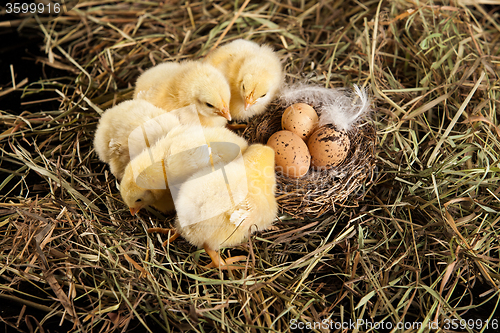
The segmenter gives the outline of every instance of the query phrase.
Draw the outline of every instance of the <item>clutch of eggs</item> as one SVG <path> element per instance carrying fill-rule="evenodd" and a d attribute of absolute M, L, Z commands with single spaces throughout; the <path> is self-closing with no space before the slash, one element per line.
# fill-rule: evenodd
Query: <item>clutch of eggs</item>
<path fill-rule="evenodd" d="M 284 111 L 281 122 L 283 130 L 275 133 L 268 140 L 267 145 L 273 148 L 275 152 L 275 157 L 276 169 L 291 178 L 297 179 L 303 177 L 308 171 L 311 165 L 316 170 L 324 170 L 338 165 L 343 162 L 348 153 L 350 146 L 349 138 L 345 132 L 336 131 L 334 126 L 331 124 L 317 128 L 318 120 L 318 116 L 315 110 L 307 104 L 301 103 L 297 103 L 290 106 Z"/>

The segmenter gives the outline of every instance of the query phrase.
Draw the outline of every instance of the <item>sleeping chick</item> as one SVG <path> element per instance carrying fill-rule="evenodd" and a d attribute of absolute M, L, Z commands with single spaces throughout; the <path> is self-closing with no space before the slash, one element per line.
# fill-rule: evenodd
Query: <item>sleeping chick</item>
<path fill-rule="evenodd" d="M 156 163 L 152 164 L 148 158 L 143 158 L 149 153 L 145 150 L 145 154 L 140 154 L 130 162 L 125 170 L 124 176 L 120 185 L 120 192 L 123 199 L 129 208 L 132 215 L 135 215 L 140 209 L 151 206 L 164 213 L 170 213 L 176 210 L 175 208 L 171 193 L 163 176 L 164 168 L 162 163 Z M 132 166 L 144 172 L 135 177 L 134 172 L 130 172 Z"/>
<path fill-rule="evenodd" d="M 143 99 L 169 112 L 189 105 L 194 104 L 198 112 L 194 117 L 187 115 L 177 114 L 181 119 L 181 123 L 186 124 L 201 122 L 202 126 L 224 126 L 231 117 L 229 110 L 230 89 L 226 79 L 221 72 L 209 64 L 192 61 L 187 61 L 182 63 L 170 62 L 162 63 L 147 70 L 137 80 L 133 99 Z"/>
<path fill-rule="evenodd" d="M 131 158 L 140 153 L 149 144 L 153 144 L 156 140 L 165 135 L 173 128 L 179 124 L 179 120 L 174 114 L 170 114 L 146 101 L 142 100 L 133 100 L 123 102 L 105 111 L 102 116 L 97 127 L 94 140 L 94 146 L 100 160 L 110 165 L 110 169 L 113 174 L 119 181 L 122 177 L 126 166 L 129 162 Z"/>
<path fill-rule="evenodd" d="M 170 131 L 167 135 L 160 139 L 150 148 L 145 150 L 135 158 L 127 165 L 120 188 L 121 196 L 134 216 L 142 208 L 152 206 L 163 212 L 171 212 L 174 208 L 171 193 L 171 188 L 176 192 L 177 186 L 199 170 L 211 165 L 224 162 L 228 163 L 234 159 L 240 151 L 245 151 L 247 147 L 246 140 L 224 127 L 206 127 L 187 125 L 180 125 Z M 226 145 L 217 144 L 222 142 Z"/>
<path fill-rule="evenodd" d="M 229 83 L 231 90 L 230 112 L 232 117 L 237 120 L 247 120 L 253 116 L 264 112 L 267 106 L 274 97 L 282 84 L 284 77 L 280 60 L 275 52 L 268 46 L 264 45 L 260 46 L 254 42 L 238 39 L 215 50 L 206 57 L 205 61 L 219 69 L 225 76 Z"/>
<path fill-rule="evenodd" d="M 248 147 L 242 156 L 242 163 L 233 162 L 227 165 L 217 165 L 215 173 L 210 170 L 203 170 L 193 175 L 182 185 L 177 197 L 174 196 L 177 212 L 176 231 L 193 245 L 204 248 L 213 261 L 211 265 L 223 269 L 235 269 L 232 263 L 246 257 L 235 257 L 222 260 L 217 252 L 220 247 L 231 247 L 241 243 L 247 237 L 249 230 L 253 231 L 262 230 L 269 228 L 277 215 L 277 203 L 275 197 L 275 189 L 274 152 L 272 148 L 259 144 L 255 144 Z"/>

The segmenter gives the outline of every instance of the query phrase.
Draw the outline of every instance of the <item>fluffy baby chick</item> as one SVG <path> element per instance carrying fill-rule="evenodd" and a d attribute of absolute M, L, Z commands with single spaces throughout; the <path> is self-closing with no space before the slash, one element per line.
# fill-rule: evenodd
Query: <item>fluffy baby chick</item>
<path fill-rule="evenodd" d="M 188 125 L 182 125 L 173 129 L 165 139 L 157 143 L 164 151 L 168 152 L 168 157 L 165 161 L 167 176 L 171 184 L 181 184 L 194 173 L 207 166 L 213 166 L 219 163 L 224 162 L 228 163 L 237 158 L 239 154 L 246 150 L 248 145 L 247 141 L 233 132 L 223 127 L 204 127 Z"/>
<path fill-rule="evenodd" d="M 174 212 L 175 208 L 171 193 L 168 187 L 168 183 L 164 179 L 164 167 L 163 163 L 152 163 L 149 157 L 149 153 L 154 147 L 149 150 L 145 150 L 135 158 L 127 165 L 120 187 L 120 192 L 123 199 L 129 208 L 132 215 L 135 215 L 140 209 L 151 206 L 164 213 L 169 213 Z M 158 150 L 154 152 L 158 155 Z"/>
<path fill-rule="evenodd" d="M 277 214 L 277 203 L 275 197 L 275 189 L 274 152 L 272 148 L 259 144 L 255 144 L 248 147 L 243 154 L 241 164 L 236 162 L 223 166 L 219 165 L 219 169 L 214 172 L 201 171 L 193 175 L 182 185 L 176 201 L 177 216 L 176 223 L 176 231 L 193 245 L 204 248 L 213 261 L 211 265 L 223 269 L 233 269 L 238 267 L 230 264 L 246 257 L 235 257 L 222 260 L 217 252 L 220 247 L 232 247 L 244 241 L 250 231 L 269 229 Z"/>
<path fill-rule="evenodd" d="M 153 144 L 159 138 L 165 135 L 173 128 L 179 124 L 178 118 L 173 114 L 167 114 L 164 110 L 159 108 L 144 100 L 134 100 L 123 102 L 105 111 L 102 116 L 97 127 L 94 140 L 94 146 L 100 160 L 110 165 L 110 169 L 113 174 L 119 181 L 122 177 L 126 166 L 129 162 L 131 157 L 140 153 L 149 144 Z"/>
<path fill-rule="evenodd" d="M 174 209 L 171 195 L 171 190 L 175 191 L 189 177 L 201 169 L 220 163 L 229 163 L 247 148 L 247 141 L 224 127 L 205 127 L 189 125 L 180 125 L 170 131 L 167 135 L 160 139 L 150 148 L 145 150 L 135 158 L 127 165 L 120 188 L 121 196 L 134 216 L 142 208 L 152 206 L 163 212 L 168 212 Z"/>
<path fill-rule="evenodd" d="M 215 50 L 206 57 L 205 61 L 219 69 L 225 76 L 229 83 L 231 90 L 231 97 L 230 106 L 231 116 L 237 120 L 246 120 L 253 116 L 264 112 L 267 106 L 276 94 L 278 90 L 283 82 L 284 77 L 280 60 L 275 52 L 268 46 L 264 45 L 260 46 L 254 42 L 238 39 Z"/>
<path fill-rule="evenodd" d="M 209 64 L 195 61 L 187 61 L 182 63 L 170 62 L 162 63 L 147 70 L 137 80 L 133 99 L 143 99 L 169 112 L 192 104 L 196 106 L 198 114 L 190 115 L 178 114 L 181 119 L 181 123 L 188 124 L 201 122 L 202 126 L 224 126 L 231 117 L 229 110 L 230 89 L 227 81 L 221 72 Z"/>

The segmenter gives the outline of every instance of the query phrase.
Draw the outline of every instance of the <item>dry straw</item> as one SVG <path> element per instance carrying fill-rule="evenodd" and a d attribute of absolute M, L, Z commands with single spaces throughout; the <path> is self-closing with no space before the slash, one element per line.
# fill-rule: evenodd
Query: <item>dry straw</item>
<path fill-rule="evenodd" d="M 0 299 L 11 306 L 0 311 L 0 329 L 31 331 L 120 332 L 138 331 L 143 332 L 290 332 L 294 326 L 317 332 L 329 331 L 313 323 L 332 320 L 334 333 L 336 324 L 363 319 L 365 323 L 415 323 L 406 332 L 425 332 L 436 322 L 443 328 L 453 320 L 471 325 L 458 330 L 472 332 L 492 331 L 495 318 L 498 322 L 500 267 L 500 141 L 499 110 L 500 34 L 498 0 L 484 6 L 478 1 L 320 1 L 252 2 L 230 1 L 80 1 L 74 10 L 53 20 L 27 15 L 11 23 L 24 34 L 37 34 L 43 38 L 42 55 L 35 59 L 48 73 L 51 66 L 61 74 L 29 82 L 13 68 L 14 81 L 0 90 L 2 100 L 22 91 L 22 104 L 31 111 L 6 110 L 0 105 L 0 224 Z M 153 226 L 167 226 L 172 220 L 152 210 L 132 218 L 120 198 L 114 179 L 92 150 L 92 139 L 102 111 L 130 97 L 135 78 L 148 67 L 163 61 L 202 58 L 224 34 L 221 44 L 241 37 L 272 45 L 282 57 L 289 81 L 304 81 L 330 88 L 371 85 L 377 108 L 372 120 L 377 132 L 375 151 L 379 176 L 372 185 L 352 196 L 364 195 L 353 208 L 336 204 L 336 214 L 302 219 L 282 214 L 274 229 L 257 234 L 239 248 L 223 250 L 222 255 L 248 255 L 244 270 L 229 272 L 204 269 L 210 258 L 180 238 L 164 249 L 161 235 L 148 236 L 144 230 Z M 370 138 L 367 124 L 356 129 Z M 359 332 L 377 332 L 373 327 L 359 327 Z M 319 215 L 322 209 L 317 205 L 309 216 Z M 298 203 L 297 199 L 290 205 L 292 214 Z"/>

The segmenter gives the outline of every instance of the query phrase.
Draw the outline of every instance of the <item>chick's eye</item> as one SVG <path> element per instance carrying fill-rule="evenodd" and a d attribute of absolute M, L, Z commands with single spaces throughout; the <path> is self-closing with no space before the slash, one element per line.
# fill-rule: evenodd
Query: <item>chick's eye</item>
<path fill-rule="evenodd" d="M 211 104 L 207 102 L 208 103 L 205 103 L 206 106 L 210 108 L 211 108 L 215 107 Z"/>
<path fill-rule="evenodd" d="M 268 94 L 266 93 L 262 95 L 258 98 L 262 98 L 266 96 Z"/>
<path fill-rule="evenodd" d="M 142 202 L 142 198 L 141 200 L 140 198 L 135 201 L 137 202 Z"/>

